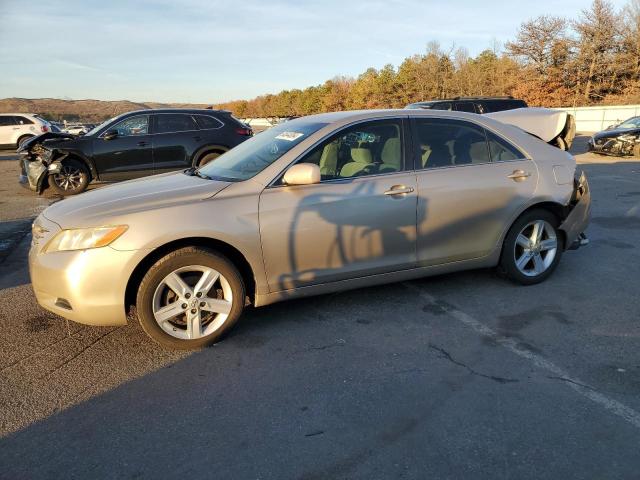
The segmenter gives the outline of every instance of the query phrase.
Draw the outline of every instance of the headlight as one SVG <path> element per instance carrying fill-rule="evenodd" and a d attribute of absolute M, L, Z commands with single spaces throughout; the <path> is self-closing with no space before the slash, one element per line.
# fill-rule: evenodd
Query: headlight
<path fill-rule="evenodd" d="M 124 225 L 118 226 L 102 227 L 64 230 L 60 232 L 46 245 L 45 250 L 46 253 L 61 251 L 82 250 L 107 246 L 121 236 L 127 230 L 128 226 Z"/>

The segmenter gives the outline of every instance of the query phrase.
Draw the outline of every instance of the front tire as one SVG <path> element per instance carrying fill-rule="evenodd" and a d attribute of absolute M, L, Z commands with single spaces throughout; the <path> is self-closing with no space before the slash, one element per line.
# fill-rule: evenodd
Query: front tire
<path fill-rule="evenodd" d="M 194 247 L 186 247 L 172 252 L 158 260 L 145 275 L 139 287 L 136 302 L 136 309 L 139 321 L 143 329 L 151 338 L 164 347 L 172 349 L 188 350 L 201 348 L 212 344 L 222 337 L 239 319 L 245 303 L 245 288 L 241 275 L 231 262 L 224 257 L 207 249 Z"/>
<path fill-rule="evenodd" d="M 540 283 L 551 275 L 559 263 L 563 249 L 562 236 L 558 229 L 559 223 L 557 217 L 547 210 L 533 210 L 521 216 L 510 229 L 505 239 L 500 262 L 500 269 L 510 280 L 523 285 L 530 285 Z"/>
<path fill-rule="evenodd" d="M 90 180 L 90 173 L 86 165 L 81 161 L 74 159 L 65 159 L 62 163 L 60 172 L 49 176 L 49 184 L 56 192 L 64 196 L 79 194 L 86 190 Z"/>

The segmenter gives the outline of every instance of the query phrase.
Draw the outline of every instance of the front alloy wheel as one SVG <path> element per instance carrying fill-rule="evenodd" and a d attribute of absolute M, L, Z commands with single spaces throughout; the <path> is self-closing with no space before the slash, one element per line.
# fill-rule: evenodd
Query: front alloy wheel
<path fill-rule="evenodd" d="M 50 175 L 50 184 L 56 192 L 62 195 L 74 195 L 82 192 L 87 188 L 89 181 L 89 172 L 86 166 L 80 161 L 73 159 L 68 159 L 63 161 L 60 172 Z"/>
<path fill-rule="evenodd" d="M 213 251 L 196 247 L 186 247 L 172 252 L 161 258 L 151 267 L 144 277 L 139 287 L 136 302 L 136 312 L 143 330 L 156 341 L 165 347 L 180 349 L 194 349 L 212 344 L 234 325 L 243 310 L 245 299 L 245 290 L 243 281 L 238 271 L 229 260 Z"/>

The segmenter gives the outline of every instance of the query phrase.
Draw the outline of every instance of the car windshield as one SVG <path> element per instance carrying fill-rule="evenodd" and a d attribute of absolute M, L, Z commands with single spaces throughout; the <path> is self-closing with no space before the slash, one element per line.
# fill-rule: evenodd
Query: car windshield
<path fill-rule="evenodd" d="M 636 128 L 640 128 L 640 117 L 634 117 L 627 120 L 620 124 L 617 128 L 628 129 Z"/>
<path fill-rule="evenodd" d="M 199 170 L 202 175 L 210 178 L 236 182 L 246 180 L 256 175 L 281 157 L 287 152 L 317 131 L 326 125 L 326 123 L 314 123 L 302 121 L 303 122 L 287 122 L 260 133 L 217 158 Z"/>

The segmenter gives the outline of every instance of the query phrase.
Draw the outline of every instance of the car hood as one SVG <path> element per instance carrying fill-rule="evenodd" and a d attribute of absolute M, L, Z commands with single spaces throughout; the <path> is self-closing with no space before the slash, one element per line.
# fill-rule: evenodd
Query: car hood
<path fill-rule="evenodd" d="M 640 128 L 623 129 L 623 128 L 606 130 L 597 133 L 592 136 L 596 139 L 607 138 L 613 138 L 617 137 L 621 135 L 629 134 L 634 135 L 640 134 Z"/>
<path fill-rule="evenodd" d="M 230 184 L 229 182 L 203 179 L 196 176 L 190 176 L 180 172 L 175 172 L 125 182 L 83 193 L 77 196 L 69 197 L 50 206 L 43 212 L 43 216 L 63 228 L 91 227 L 112 224 L 123 219 L 127 215 L 184 204 L 212 197 Z"/>
<path fill-rule="evenodd" d="M 76 139 L 76 137 L 70 134 L 65 133 L 51 132 L 47 132 L 29 139 L 23 143 L 17 151 L 19 153 L 23 151 L 27 151 L 36 145 L 41 144 L 48 144 L 52 142 L 65 142 L 72 141 Z"/>

